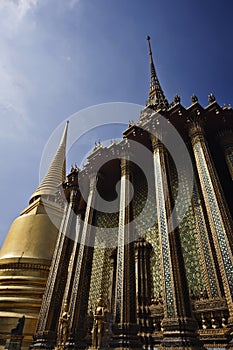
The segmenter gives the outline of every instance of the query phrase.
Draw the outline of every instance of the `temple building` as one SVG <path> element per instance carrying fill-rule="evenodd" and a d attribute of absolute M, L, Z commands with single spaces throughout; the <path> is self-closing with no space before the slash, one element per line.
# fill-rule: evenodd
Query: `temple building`
<path fill-rule="evenodd" d="M 135 122 L 130 121 L 120 140 L 107 145 L 97 144 L 88 156 L 86 164 L 80 169 L 74 166 L 66 177 L 66 142 L 68 135 L 68 122 L 65 128 L 60 144 L 46 175 L 29 201 L 29 205 L 13 223 L 0 252 L 0 348 L 5 349 L 106 349 L 233 349 L 233 245 L 232 226 L 233 201 L 232 190 L 233 168 L 233 112 L 230 106 L 220 106 L 211 92 L 208 97 L 208 104 L 205 108 L 199 104 L 197 96 L 191 95 L 191 105 L 187 108 L 182 105 L 180 96 L 176 95 L 170 104 L 161 87 L 154 65 L 149 36 L 150 84 L 148 101 Z M 101 199 L 110 206 L 101 206 Z"/>

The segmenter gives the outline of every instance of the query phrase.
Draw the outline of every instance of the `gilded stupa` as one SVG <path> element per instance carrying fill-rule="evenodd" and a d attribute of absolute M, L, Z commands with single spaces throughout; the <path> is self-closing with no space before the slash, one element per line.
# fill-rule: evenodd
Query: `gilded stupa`
<path fill-rule="evenodd" d="M 65 158 L 68 123 L 67 123 L 59 146 L 56 153 L 46 174 L 37 189 L 31 197 L 28 205 L 20 214 L 12 224 L 7 235 L 0 252 L 0 346 L 4 346 L 6 338 L 9 334 L 9 331 L 14 328 L 17 324 L 18 319 L 24 315 L 26 320 L 24 327 L 24 344 L 30 344 L 35 329 L 42 298 L 47 279 L 58 231 L 57 226 L 51 222 L 49 215 L 53 215 L 53 222 L 57 222 L 58 226 L 62 215 L 62 211 L 59 205 L 55 200 L 55 195 L 58 185 L 65 180 L 66 166 Z"/>

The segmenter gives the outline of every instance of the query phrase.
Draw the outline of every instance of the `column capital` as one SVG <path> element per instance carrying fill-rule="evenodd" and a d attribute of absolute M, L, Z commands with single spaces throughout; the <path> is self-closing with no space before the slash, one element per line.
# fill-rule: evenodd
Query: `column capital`
<path fill-rule="evenodd" d="M 151 134 L 150 136 L 152 151 L 154 152 L 158 149 L 162 150 L 160 151 L 165 151 L 165 148 L 163 143 L 160 138 L 156 137 L 155 135 Z"/>
<path fill-rule="evenodd" d="M 128 156 L 124 158 L 121 158 L 120 166 L 121 168 L 121 176 L 128 175 L 132 175 L 132 172 L 133 164 L 130 160 Z"/>
<path fill-rule="evenodd" d="M 89 186 L 89 191 L 91 191 L 95 189 L 96 184 L 98 180 L 97 174 L 98 176 L 98 174 L 93 171 L 93 172 L 89 174 L 89 181 L 90 179 Z"/>
<path fill-rule="evenodd" d="M 192 144 L 194 144 L 200 140 L 200 139 L 204 140 L 205 136 L 205 131 L 203 127 L 203 123 L 201 119 L 200 121 L 200 118 L 196 118 L 195 120 L 190 120 L 189 124 L 188 125 L 189 136 L 191 140 Z"/>
<path fill-rule="evenodd" d="M 70 204 L 73 209 L 74 209 L 77 204 L 77 201 L 80 194 L 78 186 L 73 186 L 71 190 L 70 197 Z"/>

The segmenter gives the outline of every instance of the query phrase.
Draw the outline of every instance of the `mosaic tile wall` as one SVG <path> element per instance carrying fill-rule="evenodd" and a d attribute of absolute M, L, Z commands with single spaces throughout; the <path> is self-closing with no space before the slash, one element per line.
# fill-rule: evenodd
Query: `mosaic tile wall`
<path fill-rule="evenodd" d="M 102 293 L 106 308 L 109 302 L 110 274 L 110 256 L 112 252 L 113 248 L 111 246 L 113 242 L 113 233 L 111 230 L 111 234 L 108 234 L 108 230 L 101 230 L 102 227 L 114 229 L 116 237 L 117 236 L 118 228 L 117 229 L 118 221 L 118 214 L 112 213 L 113 214 L 103 213 L 98 212 L 96 220 L 96 235 L 95 248 L 93 257 L 92 270 L 90 289 L 89 298 L 89 303 L 88 308 L 89 312 L 95 310 L 99 296 Z M 101 248 L 101 242 L 104 245 Z M 110 244 L 110 248 L 108 247 Z"/>
<path fill-rule="evenodd" d="M 144 237 L 153 246 L 151 261 L 152 289 L 151 294 L 155 300 L 161 297 L 162 293 L 161 258 L 161 254 L 159 244 L 159 237 L 156 217 L 155 194 L 154 189 L 148 191 L 146 179 L 139 174 L 134 176 L 134 200 L 133 212 L 134 218 L 138 218 L 146 203 L 146 215 L 143 215 L 143 219 L 136 221 L 136 228 L 138 235 Z M 180 227 L 181 239 L 183 248 L 184 258 L 190 290 L 193 294 L 197 296 L 205 289 L 204 280 L 204 274 L 202 268 L 196 227 L 194 214 L 188 191 L 188 186 L 185 188 L 186 180 L 185 170 L 181 175 L 180 181 L 183 181 L 184 186 L 182 194 L 182 201 L 177 203 L 177 207 L 186 205 L 188 209 L 183 219 L 180 223 Z M 103 248 L 97 247 L 94 252 L 89 301 L 89 310 L 94 310 L 99 296 L 102 292 L 107 307 L 109 297 L 110 257 L 113 248 Z M 104 236 L 99 227 L 115 227 L 115 234 L 117 237 L 118 214 L 98 213 L 96 223 L 97 227 L 96 232 L 96 240 L 98 244 L 102 241 L 112 240 Z M 177 192 L 178 181 L 175 170 L 171 168 L 172 189 L 175 197 Z M 106 229 L 104 234 L 108 235 Z"/>
<path fill-rule="evenodd" d="M 154 187 L 149 192 L 147 186 L 146 179 L 140 176 L 136 176 L 135 179 L 136 185 L 134 196 L 134 209 L 133 213 L 134 217 L 138 216 L 147 201 L 147 209 L 146 214 L 143 221 L 138 222 L 136 229 L 141 237 L 145 237 L 145 238 L 152 246 L 151 265 L 152 287 L 151 295 L 152 295 L 154 299 L 158 299 L 161 295 L 162 291 L 161 276 L 161 255 L 159 245 L 159 239 L 157 223 L 156 217 L 155 194 Z"/>
<path fill-rule="evenodd" d="M 94 252 L 91 280 L 88 310 L 90 311 L 94 311 L 97 305 L 98 297 L 102 294 L 106 307 L 108 307 L 109 300 L 109 296 L 110 266 L 110 261 L 111 249 L 96 248 Z"/>
<path fill-rule="evenodd" d="M 187 181 L 187 175 L 185 169 L 181 172 L 179 181 L 183 182 L 182 183 L 182 196 L 181 200 L 177 200 L 176 205 L 177 210 L 181 209 L 185 207 L 188 208 L 184 216 L 180 222 L 179 227 L 184 257 L 185 264 L 189 286 L 192 294 L 198 296 L 205 288 L 204 276 L 204 272 L 202 268 L 200 250 L 198 239 L 198 234 L 196 228 L 195 218 Z M 172 188 L 174 197 L 176 197 L 178 186 L 178 179 L 174 167 L 171 167 Z"/>

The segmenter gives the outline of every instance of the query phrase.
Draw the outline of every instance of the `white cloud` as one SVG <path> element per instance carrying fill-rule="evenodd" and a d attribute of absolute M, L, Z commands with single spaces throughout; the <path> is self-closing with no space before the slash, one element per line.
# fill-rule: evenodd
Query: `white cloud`
<path fill-rule="evenodd" d="M 13 11 L 18 18 L 23 18 L 27 13 L 29 11 L 36 7 L 39 1 L 37 0 L 0 0 L 0 11 Z"/>
<path fill-rule="evenodd" d="M 19 16 L 21 19 L 30 11 L 34 9 L 32 8 L 35 8 L 38 3 L 38 0 L 19 0 L 18 5 Z"/>
<path fill-rule="evenodd" d="M 0 53 L 0 120 L 1 124 L 0 137 L 4 139 L 9 136 L 17 138 L 23 130 L 26 133 L 32 123 L 36 123 L 37 107 L 35 95 L 38 92 L 42 98 L 41 105 L 45 104 L 49 105 L 46 95 L 41 87 L 47 78 L 46 71 L 51 78 L 51 83 L 46 86 L 48 90 L 48 94 L 53 95 L 49 88 L 55 89 L 59 84 L 53 83 L 60 79 L 56 74 L 56 57 L 52 49 L 46 50 L 48 43 L 53 44 L 52 40 L 54 33 L 49 31 L 44 30 L 42 12 L 53 8 L 58 4 L 64 14 L 64 8 L 69 9 L 73 8 L 78 4 L 80 0 L 38 0 L 0 0 Z M 68 52 L 61 55 L 62 59 L 70 65 L 72 62 L 72 57 Z M 32 105 L 35 110 L 35 114 L 32 110 Z M 56 10 L 53 16 L 57 16 Z"/>
<path fill-rule="evenodd" d="M 39 2 L 38 0 L 0 0 L 0 12 L 1 26 L 3 30 L 3 32 L 6 37 L 16 33 L 22 23 L 22 21 L 25 17 L 29 13 L 34 9 L 35 9 Z"/>

